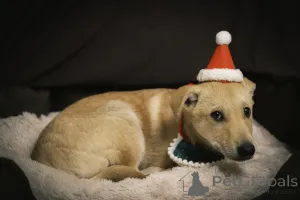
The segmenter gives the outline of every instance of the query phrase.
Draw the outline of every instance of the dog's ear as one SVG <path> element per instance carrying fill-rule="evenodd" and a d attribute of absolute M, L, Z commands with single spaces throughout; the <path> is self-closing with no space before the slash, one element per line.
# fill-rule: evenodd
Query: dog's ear
<path fill-rule="evenodd" d="M 171 96 L 171 100 L 170 104 L 175 117 L 176 117 L 176 120 L 179 120 L 182 110 L 184 106 L 189 107 L 193 107 L 197 104 L 198 100 L 198 94 L 193 90 L 193 86 L 188 85 L 179 88 L 172 93 Z"/>
<path fill-rule="evenodd" d="M 247 78 L 245 76 L 243 79 L 243 85 L 248 89 L 251 96 L 253 96 L 256 89 L 256 84 Z"/>

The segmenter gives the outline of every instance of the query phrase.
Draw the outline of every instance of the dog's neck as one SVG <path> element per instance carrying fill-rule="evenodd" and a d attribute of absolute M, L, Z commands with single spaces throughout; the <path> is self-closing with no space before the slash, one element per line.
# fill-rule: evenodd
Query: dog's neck
<path fill-rule="evenodd" d="M 186 135 L 185 134 L 183 130 L 183 115 L 181 115 L 179 123 L 179 133 L 182 138 L 186 141 L 190 143 L 191 143 L 190 138 Z"/>
<path fill-rule="evenodd" d="M 183 139 L 184 140 L 190 144 L 197 147 L 198 151 L 199 149 L 198 153 L 202 155 L 202 157 L 201 161 L 204 162 L 210 162 L 219 160 L 224 158 L 224 157 L 221 153 L 216 151 L 213 147 L 208 146 L 205 142 L 200 142 L 199 144 L 199 141 L 204 141 L 204 138 L 201 139 L 193 138 L 194 135 L 195 137 L 198 135 L 196 131 L 192 128 L 188 128 L 185 126 L 184 119 L 183 115 L 182 115 L 179 122 L 179 133 Z"/>
<path fill-rule="evenodd" d="M 205 144 L 199 143 L 199 138 L 196 138 L 197 133 L 194 129 L 190 128 L 188 128 L 184 122 L 184 118 L 182 114 L 179 121 L 179 133 L 182 138 L 189 143 L 196 146 L 201 146 L 201 147 L 205 146 Z"/>

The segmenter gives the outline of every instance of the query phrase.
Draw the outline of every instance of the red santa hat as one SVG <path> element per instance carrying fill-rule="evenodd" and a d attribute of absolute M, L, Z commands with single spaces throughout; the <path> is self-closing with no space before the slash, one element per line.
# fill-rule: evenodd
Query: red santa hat
<path fill-rule="evenodd" d="M 236 69 L 228 46 L 230 43 L 232 39 L 230 33 L 226 31 L 220 31 L 220 32 L 216 34 L 216 42 L 218 46 L 215 51 L 213 56 L 210 61 L 206 69 L 201 69 L 199 73 L 198 72 L 197 80 L 200 82 L 214 81 L 227 82 L 242 82 L 243 80 L 243 76 L 242 72 L 238 69 Z"/>

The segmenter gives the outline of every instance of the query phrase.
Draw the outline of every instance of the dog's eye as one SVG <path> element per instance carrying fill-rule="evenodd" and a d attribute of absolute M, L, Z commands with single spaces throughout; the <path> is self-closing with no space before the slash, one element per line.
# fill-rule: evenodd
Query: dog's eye
<path fill-rule="evenodd" d="M 211 113 L 211 117 L 216 121 L 223 121 L 224 120 L 224 116 L 222 112 L 220 111 L 215 111 Z"/>
<path fill-rule="evenodd" d="M 249 107 L 245 107 L 244 109 L 244 113 L 247 118 L 249 118 L 251 115 L 251 109 Z"/>

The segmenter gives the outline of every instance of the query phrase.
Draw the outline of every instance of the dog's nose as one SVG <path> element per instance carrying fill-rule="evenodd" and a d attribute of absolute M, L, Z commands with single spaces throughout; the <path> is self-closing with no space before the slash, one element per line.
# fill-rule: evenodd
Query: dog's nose
<path fill-rule="evenodd" d="M 244 143 L 237 148 L 238 154 L 240 157 L 244 158 L 248 157 L 252 157 L 253 156 L 255 152 L 255 148 L 253 144 L 249 142 L 246 142 Z"/>

